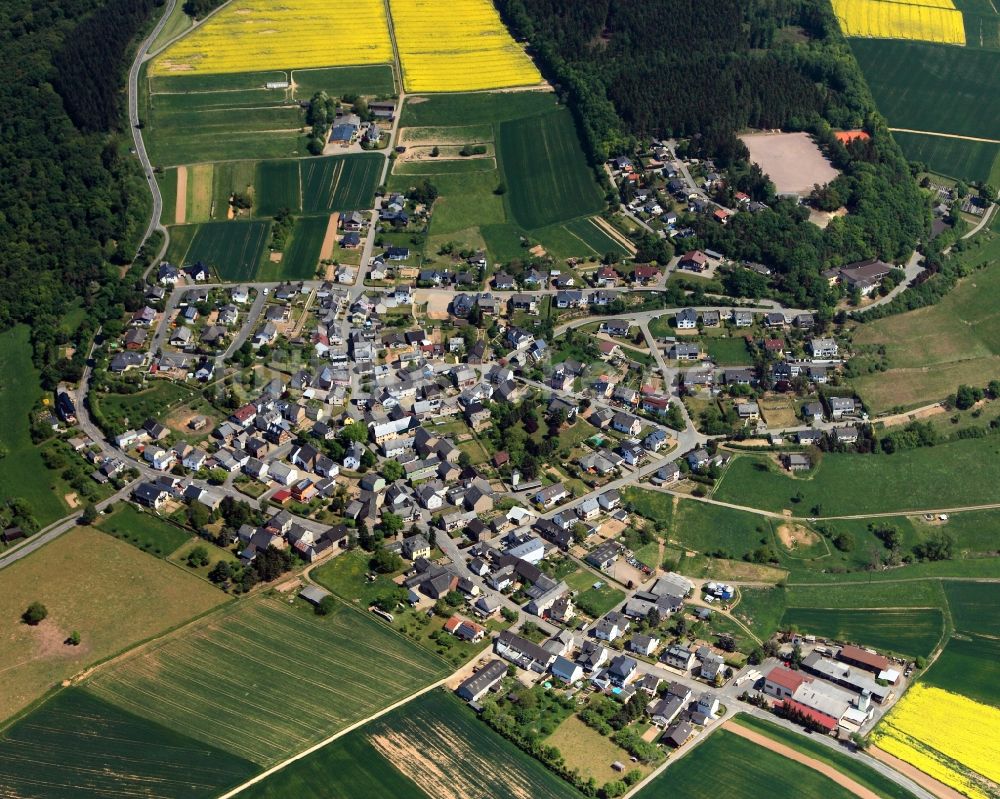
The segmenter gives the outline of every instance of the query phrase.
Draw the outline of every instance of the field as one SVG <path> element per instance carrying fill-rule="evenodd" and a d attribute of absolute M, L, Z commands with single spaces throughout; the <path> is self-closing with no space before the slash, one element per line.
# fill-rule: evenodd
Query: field
<path fill-rule="evenodd" d="M 372 207 L 375 189 L 379 181 L 384 160 L 382 154 L 369 154 L 346 156 L 335 156 L 301 161 L 302 208 L 304 213 L 331 213 L 335 211 L 348 211 Z"/>
<path fill-rule="evenodd" d="M 281 261 L 276 264 L 265 262 L 259 274 L 260 279 L 306 280 L 314 278 L 319 262 L 322 247 L 329 221 L 329 216 L 300 217 L 295 224 L 290 242 L 286 247 Z"/>
<path fill-rule="evenodd" d="M 926 773 L 974 799 L 984 799 L 995 794 L 988 786 L 979 786 L 978 774 L 996 783 L 1000 782 L 1000 738 L 982 731 L 1000 729 L 1000 709 L 978 703 L 963 696 L 917 683 L 882 721 L 873 734 L 873 742 L 885 751 L 910 763 Z"/>
<path fill-rule="evenodd" d="M 524 228 L 532 229 L 597 212 L 602 208 L 603 200 L 586 160 L 570 112 L 561 109 L 546 114 L 503 122 L 499 125 L 498 146 L 499 157 L 508 182 L 508 199 L 513 219 Z"/>
<path fill-rule="evenodd" d="M 87 666 L 172 627 L 225 601 L 225 595 L 209 584 L 183 572 L 167 562 L 146 555 L 135 548 L 90 528 L 74 529 L 2 571 L 3 591 L 0 595 L 0 687 L 0 719 L 4 719 Z M 28 603 L 41 600 L 50 613 L 38 627 L 29 627 L 19 620 Z M 80 631 L 81 645 L 74 647 L 63 643 L 73 630 Z"/>
<path fill-rule="evenodd" d="M 855 379 L 853 385 L 874 412 L 899 406 L 913 407 L 944 398 L 961 384 L 984 385 L 992 378 L 1000 377 L 1000 338 L 996 324 L 997 313 L 995 297 L 1000 296 L 1000 269 L 995 265 L 1000 256 L 1000 228 L 995 221 L 989 231 L 979 235 L 959 257 L 972 273 L 934 305 L 861 325 L 855 331 L 855 344 L 884 347 L 889 370 Z M 985 269 L 976 268 L 989 263 Z"/>
<path fill-rule="evenodd" d="M 592 777 L 601 785 L 613 780 L 620 779 L 621 774 L 613 769 L 611 764 L 617 761 L 623 763 L 628 762 L 629 755 L 609 738 L 584 723 L 577 715 L 573 714 L 562 721 L 553 733 L 544 740 L 546 745 L 556 747 L 563 756 L 567 768 L 578 771 L 586 779 Z M 650 769 L 639 764 L 634 765 L 645 775 Z"/>
<path fill-rule="evenodd" d="M 141 511 L 131 504 L 121 503 L 111 514 L 101 517 L 98 522 L 99 529 L 117 538 L 131 543 L 142 550 L 165 557 L 184 545 L 193 535 L 155 515 Z"/>
<path fill-rule="evenodd" d="M 1000 639 L 1000 583 L 992 582 L 967 582 L 945 581 L 943 585 L 956 630 L 967 633 L 978 634 Z"/>
<path fill-rule="evenodd" d="M 1000 49 L 1000 14 L 990 0 L 955 0 L 957 6 L 962 12 L 965 24 L 966 38 L 966 46 L 993 49 Z"/>
<path fill-rule="evenodd" d="M 103 799 L 114 796 L 153 796 L 165 799 L 217 796 L 221 791 L 239 784 L 252 775 L 256 766 L 240 757 L 121 710 L 81 689 L 70 687 L 7 729 L 0 737 L 0 785 L 5 796 L 27 799 Z"/>
<path fill-rule="evenodd" d="M 447 668 L 442 660 L 422 651 L 362 613 L 345 607 L 330 616 L 318 617 L 299 605 L 293 607 L 272 598 L 243 601 L 146 651 L 96 675 L 88 686 L 93 692 L 120 707 L 242 755 L 262 765 L 272 764 L 288 752 L 299 750 L 397 700 L 444 674 Z"/>
<path fill-rule="evenodd" d="M 486 0 L 390 0 L 389 6 L 407 92 L 456 92 L 539 84 L 541 75 L 521 46 L 514 42 L 492 4 Z"/>
<path fill-rule="evenodd" d="M 924 163 L 931 172 L 966 181 L 983 182 L 996 182 L 1000 145 L 992 143 L 949 138 L 933 135 L 894 132 L 893 136 L 896 140 L 909 160 Z"/>
<path fill-rule="evenodd" d="M 748 799 L 846 799 L 854 795 L 804 764 L 794 762 L 724 729 L 714 732 L 681 760 L 667 768 L 636 795 L 637 799 L 714 799 L 720 796 L 736 796 Z"/>
<path fill-rule="evenodd" d="M 893 127 L 922 131 L 942 132 L 991 139 L 1000 139 L 1000 94 L 996 90 L 1000 76 L 1000 61 L 992 51 L 944 46 L 918 42 L 851 40 L 850 44 L 870 86 L 879 109 Z"/>
<path fill-rule="evenodd" d="M 782 627 L 796 626 L 801 632 L 839 641 L 850 642 L 912 657 L 929 655 L 940 641 L 944 631 L 944 623 L 941 611 L 936 608 L 897 610 L 855 610 L 816 608 L 790 608 L 785 612 L 782 622 Z"/>
<path fill-rule="evenodd" d="M 30 415 L 33 408 L 42 396 L 38 373 L 32 362 L 32 352 L 28 326 L 18 326 L 0 333 L 0 444 L 5 455 L 0 460 L 0 493 L 5 497 L 19 497 L 27 504 L 39 525 L 44 526 L 65 515 L 68 509 L 59 496 L 51 487 L 53 477 L 45 466 L 39 450 L 30 438 Z"/>
<path fill-rule="evenodd" d="M 165 380 L 157 380 L 149 388 L 130 394 L 96 394 L 90 398 L 90 402 L 103 419 L 113 426 L 125 428 L 140 426 L 148 417 L 161 418 L 171 409 L 192 398 L 193 391 L 184 385 Z"/>
<path fill-rule="evenodd" d="M 734 718 L 734 722 L 792 748 L 808 756 L 831 766 L 870 790 L 890 799 L 912 799 L 911 793 L 873 768 L 848 756 L 834 748 L 822 744 L 812 738 L 782 726 L 754 716 L 739 714 Z"/>
<path fill-rule="evenodd" d="M 610 252 L 620 255 L 627 255 L 630 251 L 619 241 L 602 228 L 594 218 L 586 218 L 572 221 L 563 226 L 571 235 L 579 239 L 596 254 L 603 255 Z"/>
<path fill-rule="evenodd" d="M 826 185 L 839 174 L 808 134 L 798 133 L 757 133 L 740 137 L 750 152 L 750 157 L 770 178 L 779 193 L 806 194 L 816 185 Z"/>
<path fill-rule="evenodd" d="M 392 68 L 387 65 L 344 67 L 309 69 L 296 69 L 290 74 L 294 87 L 294 94 L 297 99 L 308 100 L 318 91 L 325 91 L 332 97 L 340 97 L 346 94 L 357 94 L 365 96 L 391 96 L 395 90 Z"/>
<path fill-rule="evenodd" d="M 810 479 L 794 479 L 774 471 L 755 468 L 760 459 L 748 456 L 737 456 L 717 484 L 713 497 L 718 500 L 775 511 L 791 508 L 798 515 L 836 516 L 930 508 L 946 508 L 994 502 L 994 489 L 1000 479 L 1000 445 L 990 437 L 981 439 L 962 440 L 933 447 L 878 456 L 827 453 Z M 956 480 L 955 474 L 962 474 L 964 479 Z M 822 513 L 811 512 L 818 505 Z M 967 468 L 970 463 L 976 464 L 975 470 Z"/>
<path fill-rule="evenodd" d="M 221 219 L 227 218 L 231 196 L 236 192 L 253 198 L 255 193 L 254 183 L 255 171 L 255 161 L 225 161 L 214 164 L 214 184 L 213 188 L 214 218 Z"/>
<path fill-rule="evenodd" d="M 740 588 L 740 602 L 731 612 L 749 626 L 758 637 L 764 641 L 780 628 L 785 609 L 785 591 L 780 588 Z"/>
<path fill-rule="evenodd" d="M 213 222 L 200 225 L 184 259 L 184 263 L 202 262 L 217 273 L 221 280 L 239 282 L 250 280 L 257 274 L 269 238 L 270 223 L 264 221 Z"/>
<path fill-rule="evenodd" d="M 569 588 L 577 593 L 575 600 L 579 610 L 595 618 L 602 616 L 625 600 L 625 594 L 601 577 L 586 569 L 582 568 L 564 578 Z M 599 589 L 593 586 L 598 582 L 604 583 Z"/>
<path fill-rule="evenodd" d="M 276 6 L 266 0 L 236 0 L 196 29 L 167 48 L 152 61 L 152 74 L 159 75 L 201 73 L 240 73 L 245 71 L 390 63 L 393 57 L 384 5 L 380 0 L 359 0 L 351 5 L 349 25 L 336 6 L 322 0 L 297 0 Z"/>
<path fill-rule="evenodd" d="M 256 166 L 254 181 L 254 203 L 253 212 L 256 217 L 272 217 L 282 210 L 287 209 L 293 212 L 301 212 L 302 194 L 300 178 L 300 162 L 296 160 L 269 160 L 259 162 Z"/>
<path fill-rule="evenodd" d="M 965 30 L 961 13 L 956 10 L 951 0 L 925 0 L 907 4 L 886 0 L 832 0 L 833 9 L 844 35 L 849 36 L 928 41 L 955 45 L 965 45 Z"/>
<path fill-rule="evenodd" d="M 735 366 L 750 365 L 752 361 L 750 353 L 747 347 L 747 339 L 741 336 L 727 338 L 713 337 L 705 338 L 702 342 L 706 351 L 716 364 L 722 366 Z"/>
<path fill-rule="evenodd" d="M 923 684 L 966 696 L 978 702 L 1000 707 L 1000 687 L 996 679 L 996 665 L 1000 660 L 1000 642 L 995 638 L 952 636 L 941 654 L 922 678 Z"/>

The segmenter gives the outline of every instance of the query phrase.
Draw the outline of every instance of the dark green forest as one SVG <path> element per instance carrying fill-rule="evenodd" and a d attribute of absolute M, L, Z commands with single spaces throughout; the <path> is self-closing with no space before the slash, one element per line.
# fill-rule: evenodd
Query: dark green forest
<path fill-rule="evenodd" d="M 155 0 L 7 0 L 0 4 L 0 91 L 4 122 L 0 129 L 0 280 L 0 330 L 20 321 L 32 325 L 35 358 L 48 388 L 63 374 L 71 377 L 82 364 L 56 360 L 60 318 L 68 308 L 82 302 L 88 317 L 77 335 L 85 337 L 104 320 L 120 314 L 137 300 L 119 279 L 119 267 L 130 262 L 147 213 L 148 197 L 138 164 L 128 153 L 129 134 L 123 122 L 124 84 L 131 42 L 151 17 Z"/>
<path fill-rule="evenodd" d="M 776 271 L 776 290 L 793 305 L 822 307 L 832 300 L 819 273 L 827 267 L 872 257 L 896 261 L 905 258 L 927 229 L 929 214 L 907 163 L 877 113 L 870 92 L 827 4 L 808 0 L 718 0 L 709 4 L 695 0 L 496 0 L 502 14 L 517 36 L 527 39 L 546 76 L 567 96 L 592 159 L 597 164 L 613 154 L 635 152 L 638 143 L 651 137 L 692 137 L 689 154 L 714 158 L 717 166 L 742 177 L 741 189 L 772 206 L 770 212 L 738 215 L 726 229 L 699 217 L 695 245 L 710 246 L 734 257 L 764 262 Z M 808 210 L 792 202 L 779 202 L 747 162 L 749 154 L 736 135 L 751 127 L 814 132 L 843 174 L 822 199 L 823 206 L 841 201 L 851 212 L 822 231 L 806 221 Z M 861 128 L 872 134 L 872 142 L 845 148 L 834 140 L 830 130 Z"/>

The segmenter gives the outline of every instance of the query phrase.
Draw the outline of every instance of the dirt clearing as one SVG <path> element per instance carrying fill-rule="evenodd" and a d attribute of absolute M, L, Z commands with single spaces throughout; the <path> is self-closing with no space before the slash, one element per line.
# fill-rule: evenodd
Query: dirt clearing
<path fill-rule="evenodd" d="M 175 222 L 182 225 L 186 220 L 186 214 L 187 182 L 188 174 L 187 167 L 182 165 L 177 167 L 177 179 L 175 209 Z"/>
<path fill-rule="evenodd" d="M 450 294 L 430 291 L 425 292 L 417 291 L 414 295 L 414 306 L 426 304 L 426 314 L 429 319 L 442 320 L 448 318 L 448 308 L 451 298 Z"/>
<path fill-rule="evenodd" d="M 836 178 L 839 174 L 808 134 L 802 132 L 792 133 L 751 133 L 740 138 L 750 151 L 750 156 L 772 180 L 779 194 L 808 194 L 816 184 L 824 185 Z"/>
<path fill-rule="evenodd" d="M 332 258 L 337 238 L 337 233 L 339 221 L 339 213 L 333 213 L 330 217 L 321 249 L 320 256 L 320 260 L 329 260 Z"/>
<path fill-rule="evenodd" d="M 819 537 L 817 533 L 801 525 L 793 524 L 782 524 L 777 529 L 777 533 L 780 541 L 786 549 L 793 550 L 802 547 L 807 547 L 813 545 L 819 541 Z"/>

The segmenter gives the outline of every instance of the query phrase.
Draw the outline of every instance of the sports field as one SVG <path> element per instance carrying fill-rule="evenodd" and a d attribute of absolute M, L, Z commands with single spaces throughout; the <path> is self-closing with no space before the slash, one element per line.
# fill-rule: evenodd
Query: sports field
<path fill-rule="evenodd" d="M 262 597 L 226 609 L 143 652 L 97 674 L 87 687 L 99 696 L 120 707 L 246 757 L 266 766 L 315 742 L 444 675 L 448 665 L 358 611 L 345 608 L 322 618 L 297 605 Z"/>
<path fill-rule="evenodd" d="M 501 20 L 497 10 L 489 0 L 389 0 L 393 29 L 399 53 L 405 87 L 408 92 L 455 92 L 532 85 L 541 83 L 541 76 L 521 45 L 514 41 Z"/>
<path fill-rule="evenodd" d="M 746 799 L 849 799 L 853 794 L 811 768 L 788 759 L 724 729 L 715 731 L 682 759 L 667 768 L 636 795 L 638 799 L 716 799 L 721 796 L 737 796 Z"/>
<path fill-rule="evenodd" d="M 277 5 L 266 0 L 235 0 L 202 25 L 174 43 L 152 61 L 152 73 L 158 75 L 182 73 L 238 73 L 247 71 L 389 63 L 393 57 L 384 5 L 380 0 L 359 0 L 352 4 L 347 17 L 339 7 L 322 0 L 293 0 Z"/>
<path fill-rule="evenodd" d="M 174 626 L 227 600 L 217 588 L 124 542 L 90 528 L 80 526 L 3 570 L 3 590 L 0 595 L 0 720 L 6 718 L 86 666 Z M 21 623 L 20 616 L 32 601 L 41 601 L 50 613 L 37 628 Z M 81 644 L 75 647 L 63 643 L 74 629 L 81 634 Z"/>
<path fill-rule="evenodd" d="M 300 161 L 303 213 L 328 213 L 363 209 L 372 207 L 375 190 L 378 184 L 384 162 L 383 155 L 373 153 L 345 156 L 333 156 Z"/>
<path fill-rule="evenodd" d="M 270 223 L 263 221 L 229 221 L 223 222 L 212 222 L 200 225 L 184 258 L 184 263 L 202 262 L 217 273 L 221 280 L 237 282 L 251 280 L 257 273 L 269 239 Z"/>
<path fill-rule="evenodd" d="M 790 608 L 785 612 L 782 622 L 783 627 L 796 626 L 800 631 L 830 639 L 857 644 L 912 657 L 929 655 L 940 641 L 944 631 L 943 615 L 938 608 L 895 610 L 890 609 L 868 610 L 854 610 L 819 608 Z"/>
<path fill-rule="evenodd" d="M 66 689 L 7 729 L 0 737 L 0 791 L 4 796 L 22 799 L 106 799 L 110 797 L 158 797 L 162 799 L 215 796 L 249 778 L 257 767 L 239 756 L 119 709 L 80 688 Z"/>

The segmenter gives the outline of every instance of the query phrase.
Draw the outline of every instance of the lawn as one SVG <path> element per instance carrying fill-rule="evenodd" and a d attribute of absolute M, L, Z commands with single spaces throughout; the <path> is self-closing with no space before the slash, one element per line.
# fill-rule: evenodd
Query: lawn
<path fill-rule="evenodd" d="M 302 208 L 305 213 L 331 213 L 335 211 L 346 211 L 371 208 L 374 200 L 374 193 L 380 179 L 384 161 L 384 155 L 373 153 L 345 156 L 333 156 L 300 161 L 302 196 Z"/>
<path fill-rule="evenodd" d="M 820 608 L 788 608 L 782 620 L 782 626 L 786 628 L 794 626 L 803 632 L 834 640 L 854 643 L 912 657 L 929 655 L 937 645 L 945 631 L 942 611 L 936 608 L 899 610 L 889 609 L 852 610 Z"/>
<path fill-rule="evenodd" d="M 1000 639 L 1000 583 L 992 582 L 972 582 L 944 581 L 943 586 L 956 630 L 967 633 L 979 634 Z"/>
<path fill-rule="evenodd" d="M 157 516 L 143 511 L 128 503 L 119 503 L 112 513 L 101 517 L 98 523 L 99 529 L 119 539 L 132 544 L 142 550 L 165 558 L 193 538 L 192 534 Z"/>
<path fill-rule="evenodd" d="M 257 274 L 269 239 L 270 223 L 263 221 L 223 221 L 200 225 L 187 253 L 186 261 L 191 263 L 202 262 L 216 272 L 221 280 L 239 282 L 250 280 Z"/>
<path fill-rule="evenodd" d="M 249 778 L 257 768 L 245 759 L 127 712 L 79 688 L 66 689 L 4 731 L 0 739 L 0 781 L 5 795 L 43 799 L 103 799 L 114 796 L 138 796 L 174 799 L 215 796 Z"/>
<path fill-rule="evenodd" d="M 545 745 L 556 747 L 562 755 L 568 769 L 578 771 L 584 779 L 592 777 L 601 785 L 613 780 L 621 779 L 621 773 L 611 768 L 614 762 L 629 763 L 630 755 L 610 739 L 584 723 L 577 715 L 573 714 L 560 723 L 554 732 L 544 740 Z M 645 776 L 651 768 L 637 763 L 629 765 L 629 771 L 634 767 Z"/>
<path fill-rule="evenodd" d="M 951 637 L 941 654 L 922 678 L 923 683 L 966 696 L 977 701 L 1000 707 L 1000 683 L 996 678 L 997 663 L 1000 663 L 1000 639 L 977 636 L 966 637 Z"/>
<path fill-rule="evenodd" d="M 625 600 L 625 593 L 611 585 L 606 578 L 600 577 L 587 569 L 582 569 L 567 576 L 565 580 L 570 589 L 577 592 L 575 602 L 579 610 L 595 619 L 602 616 Z M 603 583 L 600 588 L 594 587 L 597 582 Z"/>
<path fill-rule="evenodd" d="M 636 795 L 637 799 L 714 799 L 721 796 L 735 796 L 744 799 L 849 799 L 853 794 L 807 766 L 787 759 L 737 735 L 722 729 L 714 732 L 681 760 L 667 768 Z"/>
<path fill-rule="evenodd" d="M 564 108 L 549 113 L 502 122 L 499 127 L 498 156 L 508 184 L 507 198 L 513 219 L 528 230 L 598 212 L 603 208 L 603 199 L 593 174 L 588 165 L 570 112 Z"/>
<path fill-rule="evenodd" d="M 301 100 L 309 100 L 316 92 L 325 91 L 332 97 L 341 97 L 345 95 L 382 96 L 391 96 L 395 90 L 392 68 L 387 65 L 341 67 L 293 70 L 292 75 L 295 98 Z"/>
<path fill-rule="evenodd" d="M 863 786 L 888 799 L 913 799 L 913 795 L 900 785 L 864 763 L 849 757 L 835 748 L 824 745 L 812 737 L 757 717 L 739 713 L 733 720 L 734 722 L 792 748 L 807 756 L 820 761 L 843 773 Z"/>
<path fill-rule="evenodd" d="M 227 597 L 215 588 L 167 563 L 95 530 L 81 527 L 71 530 L 3 571 L 0 601 L 0 693 L 0 719 L 4 719 L 82 669 L 222 603 Z M 43 602 L 50 614 L 37 628 L 23 624 L 19 616 L 32 601 Z M 77 648 L 63 643 L 74 629 L 81 634 L 81 643 Z"/>
<path fill-rule="evenodd" d="M 995 488 L 1000 482 L 1000 445 L 993 437 L 952 442 L 934 447 L 903 451 L 892 455 L 864 455 L 827 453 L 808 479 L 795 479 L 773 469 L 758 467 L 765 461 L 751 456 L 737 456 L 718 483 L 713 496 L 717 500 L 774 511 L 790 509 L 798 516 L 829 516 L 944 508 L 988 503 L 995 500 Z"/>
<path fill-rule="evenodd" d="M 30 413 L 43 394 L 38 373 L 32 362 L 32 352 L 28 326 L 17 326 L 0 333 L 0 443 L 4 456 L 0 460 L 0 494 L 6 498 L 20 498 L 29 506 L 39 526 L 44 526 L 67 514 L 68 509 L 57 492 L 52 490 L 53 477 L 43 462 L 39 448 L 32 442 L 30 434 Z"/>
<path fill-rule="evenodd" d="M 91 394 L 90 401 L 93 408 L 111 427 L 125 429 L 142 425 L 147 418 L 162 419 L 166 413 L 192 397 L 193 391 L 184 385 L 167 380 L 155 380 L 149 388 L 130 394 Z"/>
<path fill-rule="evenodd" d="M 137 656 L 122 661 L 96 675 L 89 683 L 90 690 L 123 708 L 239 754 L 261 765 L 269 765 L 404 697 L 446 673 L 449 667 L 440 658 L 422 651 L 366 614 L 343 606 L 334 613 L 321 618 L 305 607 L 264 596 L 228 607 Z"/>
<path fill-rule="evenodd" d="M 299 160 L 270 160 L 257 163 L 254 182 L 254 215 L 258 217 L 272 217 L 285 208 L 293 212 L 301 212 L 302 196 Z"/>
<path fill-rule="evenodd" d="M 718 366 L 741 366 L 750 365 L 752 361 L 747 345 L 747 339 L 741 336 L 729 338 L 711 337 L 703 339 L 702 343 L 706 352 Z"/>
<path fill-rule="evenodd" d="M 1000 146 L 992 143 L 963 140 L 930 135 L 896 132 L 893 136 L 899 144 L 908 160 L 925 163 L 930 171 L 964 181 L 987 182 L 991 180 L 1000 150 Z"/>

